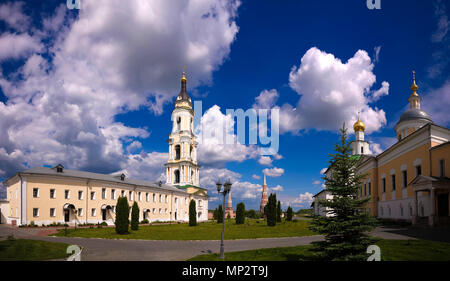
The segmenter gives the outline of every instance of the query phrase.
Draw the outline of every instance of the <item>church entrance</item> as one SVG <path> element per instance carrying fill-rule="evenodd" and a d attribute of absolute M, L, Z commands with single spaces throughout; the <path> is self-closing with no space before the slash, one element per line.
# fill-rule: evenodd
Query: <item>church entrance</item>
<path fill-rule="evenodd" d="M 65 222 L 69 222 L 70 218 L 70 210 L 66 209 L 65 211 L 64 209 L 64 220 Z"/>
<path fill-rule="evenodd" d="M 437 200 L 438 206 L 438 216 L 441 217 L 449 216 L 449 193 L 444 193 L 446 194 L 439 194 Z"/>

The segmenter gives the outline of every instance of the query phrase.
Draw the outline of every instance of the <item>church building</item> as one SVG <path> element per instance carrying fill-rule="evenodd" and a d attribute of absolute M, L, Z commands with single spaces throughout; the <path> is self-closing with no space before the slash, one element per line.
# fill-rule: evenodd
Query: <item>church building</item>
<path fill-rule="evenodd" d="M 432 226 L 450 223 L 450 129 L 434 123 L 430 115 L 421 109 L 421 98 L 417 92 L 418 88 L 415 81 L 415 75 L 413 71 L 413 81 L 409 98 L 409 108 L 401 116 L 395 127 L 396 142 L 380 154 L 376 155 L 371 154 L 368 142 L 364 140 L 365 126 L 358 113 L 358 120 L 354 125 L 355 139 L 351 144 L 353 157 L 359 158 L 357 173 L 367 175 L 362 183 L 358 193 L 359 198 L 370 198 L 364 210 L 374 216 L 384 219 L 401 220 L 410 222 L 414 224 L 420 224 Z M 332 166 L 326 172 L 326 176 L 332 176 Z"/>

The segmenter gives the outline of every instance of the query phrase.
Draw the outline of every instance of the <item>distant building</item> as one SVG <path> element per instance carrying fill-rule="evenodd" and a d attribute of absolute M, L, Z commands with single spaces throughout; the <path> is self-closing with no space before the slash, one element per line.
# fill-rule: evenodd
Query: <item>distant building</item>
<path fill-rule="evenodd" d="M 235 218 L 236 215 L 233 209 L 231 195 L 231 191 L 229 191 L 228 194 L 227 206 L 225 210 L 225 218 Z"/>
<path fill-rule="evenodd" d="M 267 189 L 266 180 L 266 175 L 264 175 L 264 180 L 262 188 L 262 193 L 260 205 L 260 210 L 261 214 L 264 214 L 264 209 L 268 202 L 268 197 L 267 193 L 268 193 Z"/>
<path fill-rule="evenodd" d="M 332 214 L 325 212 L 330 209 L 327 207 L 321 206 L 321 203 L 320 205 L 319 200 L 331 200 L 333 197 L 333 195 L 328 191 L 324 189 L 315 195 L 313 196 L 314 200 L 312 205 L 313 209 L 313 214 L 316 216 L 328 216 L 326 217 L 332 216 Z"/>

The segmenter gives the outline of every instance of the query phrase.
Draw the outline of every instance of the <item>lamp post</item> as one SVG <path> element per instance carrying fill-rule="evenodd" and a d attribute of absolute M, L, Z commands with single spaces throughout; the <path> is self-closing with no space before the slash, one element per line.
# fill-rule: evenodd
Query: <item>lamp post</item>
<path fill-rule="evenodd" d="M 224 242 L 225 222 L 225 199 L 226 195 L 230 192 L 232 183 L 228 180 L 223 184 L 223 191 L 221 191 L 222 185 L 222 184 L 219 180 L 216 184 L 218 193 L 220 194 L 221 192 L 223 195 L 223 215 L 222 219 L 223 223 L 223 227 L 221 235 L 220 254 L 220 259 L 224 259 L 225 258 L 224 253 Z"/>

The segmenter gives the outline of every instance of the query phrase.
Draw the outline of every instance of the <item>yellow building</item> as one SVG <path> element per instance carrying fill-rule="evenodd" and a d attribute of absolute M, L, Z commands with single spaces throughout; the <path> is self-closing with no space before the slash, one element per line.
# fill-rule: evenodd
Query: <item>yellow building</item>
<path fill-rule="evenodd" d="M 408 100 L 411 107 L 403 113 L 395 127 L 397 142 L 377 156 L 371 155 L 364 141 L 364 124 L 359 118 L 354 126 L 355 140 L 352 144 L 353 154 L 360 157 L 357 172 L 361 174 L 367 174 L 359 191 L 359 198 L 371 198 L 365 209 L 371 214 L 380 218 L 410 221 L 414 224 L 429 224 L 430 226 L 449 223 L 450 203 L 449 193 L 450 189 L 450 129 L 434 124 L 430 116 L 424 111 L 420 109 L 421 98 L 417 92 L 418 87 L 413 76 L 413 83 L 411 87 L 412 93 Z"/>
<path fill-rule="evenodd" d="M 195 137 L 191 129 L 183 129 L 193 122 L 185 116 L 194 118 L 189 96 L 186 91 L 186 79 L 183 72 L 182 83 L 182 90 L 175 103 L 173 128 L 169 145 L 169 160 L 167 166 L 167 183 L 143 181 L 129 178 L 124 174 L 110 175 L 65 169 L 61 164 L 51 168 L 39 167 L 26 170 L 18 173 L 5 181 L 7 188 L 7 201 L 1 202 L 1 213 L 6 219 L 9 224 L 23 225 L 33 223 L 39 225 L 57 223 L 77 224 L 106 222 L 110 225 L 114 223 L 115 215 L 115 205 L 119 196 L 127 197 L 130 205 L 137 201 L 140 211 L 140 221 L 146 219 L 150 221 L 189 221 L 189 202 L 195 199 L 197 208 L 197 220 L 202 221 L 208 220 L 208 198 L 206 189 L 199 187 L 199 167 L 196 160 L 196 148 Z"/>

